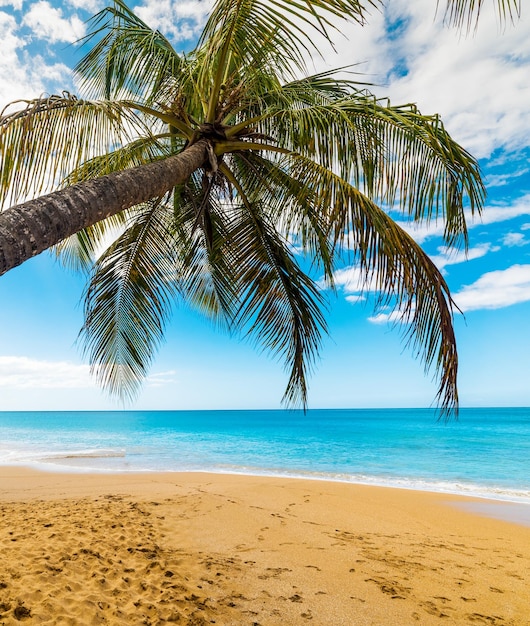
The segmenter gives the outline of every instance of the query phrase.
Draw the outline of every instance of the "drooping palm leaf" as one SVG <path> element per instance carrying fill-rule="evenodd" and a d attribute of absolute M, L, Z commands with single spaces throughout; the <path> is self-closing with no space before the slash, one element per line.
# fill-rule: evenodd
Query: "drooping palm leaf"
<path fill-rule="evenodd" d="M 408 234 L 404 231 L 379 207 L 357 189 L 332 172 L 299 155 L 293 155 L 290 173 L 312 188 L 319 202 L 320 209 L 329 219 L 330 233 L 337 245 L 350 250 L 365 279 L 364 288 L 375 288 L 379 305 L 390 305 L 404 323 L 408 342 L 422 358 L 428 370 L 432 365 L 440 376 L 438 396 L 442 412 L 448 412 L 458 404 L 457 379 L 458 359 L 452 321 L 453 302 L 447 285 L 442 275 L 430 259 Z"/>
<path fill-rule="evenodd" d="M 233 217 L 230 205 L 222 203 L 215 186 L 215 181 L 203 172 L 197 172 L 179 192 L 180 196 L 175 208 L 175 228 L 173 234 L 179 262 L 180 288 L 183 297 L 192 307 L 211 318 L 220 326 L 229 327 L 239 306 L 239 296 L 237 282 L 237 260 L 230 244 L 230 231 Z"/>
<path fill-rule="evenodd" d="M 58 259 L 63 266 L 73 271 L 78 271 L 87 274 L 91 273 L 95 263 L 100 256 L 124 230 L 128 217 L 125 211 L 110 218 L 101 221 L 61 241 L 54 249 Z"/>
<path fill-rule="evenodd" d="M 377 202 L 403 209 L 410 218 L 418 221 L 442 218 L 446 220 L 445 237 L 449 245 L 459 244 L 459 238 L 466 242 L 467 232 L 463 209 L 465 197 L 472 215 L 483 205 L 485 193 L 476 160 L 449 136 L 438 116 L 425 116 L 420 114 L 414 105 L 396 107 L 383 105 L 372 96 L 360 91 L 351 92 L 350 84 L 331 80 L 331 87 L 345 91 L 350 87 L 350 97 L 333 98 L 313 89 L 312 83 L 309 79 L 306 86 L 300 81 L 293 86 L 287 85 L 275 104 L 269 94 L 268 109 L 255 125 L 263 135 L 272 137 L 278 145 L 316 160 L 366 192 Z"/>
<path fill-rule="evenodd" d="M 86 160 L 66 176 L 63 184 L 70 185 L 114 172 L 148 163 L 170 156 L 172 152 L 170 142 L 162 138 L 149 134 L 140 137 L 110 152 L 105 153 Z M 185 144 L 179 139 L 180 148 Z"/>
<path fill-rule="evenodd" d="M 87 289 L 85 300 L 85 322 L 82 332 L 85 353 L 89 356 L 92 370 L 100 384 L 112 394 L 123 399 L 132 399 L 138 391 L 140 382 L 144 379 L 155 352 L 163 337 L 164 328 L 171 308 L 171 301 L 177 292 L 178 277 L 174 260 L 174 249 L 167 235 L 173 221 L 173 213 L 166 204 L 155 201 L 138 210 L 132 218 L 130 225 L 111 247 L 97 261 Z"/>
<path fill-rule="evenodd" d="M 169 145 L 164 145 L 158 138 L 150 136 L 143 136 L 111 152 L 95 157 L 84 162 L 78 167 L 70 172 L 64 181 L 65 186 L 88 180 L 127 168 L 142 165 L 170 155 Z M 110 245 L 111 241 L 123 232 L 125 224 L 130 217 L 130 212 L 121 212 L 97 223 L 77 233 L 59 243 L 55 250 L 62 264 L 75 271 L 90 272 L 94 263 L 104 249 Z"/>
<path fill-rule="evenodd" d="M 284 166 L 287 160 L 269 158 L 254 151 L 231 154 L 225 167 L 223 163 L 222 170 L 231 181 L 237 181 L 237 188 L 240 194 L 249 204 L 256 203 L 267 207 L 267 216 L 286 240 L 295 235 L 299 249 L 298 253 L 306 256 L 312 271 L 323 272 L 330 285 L 333 281 L 334 259 L 333 245 L 329 237 L 329 224 L 325 214 L 314 209 L 317 203 L 314 191 L 302 181 L 292 176 Z"/>
<path fill-rule="evenodd" d="M 290 249 L 289 242 L 279 234 L 267 216 L 266 208 L 246 202 L 237 229 L 232 232 L 238 248 L 239 285 L 241 305 L 234 323 L 237 328 L 246 328 L 249 336 L 265 349 L 283 360 L 289 373 L 289 377 L 283 400 L 288 406 L 307 406 L 308 376 L 320 348 L 322 337 L 326 330 L 326 324 L 323 312 L 325 302 L 323 296 L 312 279 L 301 270 Z"/>

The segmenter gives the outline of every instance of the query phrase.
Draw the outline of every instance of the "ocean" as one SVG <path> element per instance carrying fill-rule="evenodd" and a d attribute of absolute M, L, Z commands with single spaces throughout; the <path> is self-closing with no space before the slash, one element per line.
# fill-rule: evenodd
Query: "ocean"
<path fill-rule="evenodd" d="M 279 410 L 197 411 L 23 412 L 0 412 L 0 464 L 29 466 L 43 470 L 77 472 L 197 471 L 297 477 L 340 481 L 469 495 L 521 503 L 530 504 L 530 408 L 475 408 L 461 410 L 458 421 L 439 422 L 433 409 L 310 410 L 306 412 Z"/>

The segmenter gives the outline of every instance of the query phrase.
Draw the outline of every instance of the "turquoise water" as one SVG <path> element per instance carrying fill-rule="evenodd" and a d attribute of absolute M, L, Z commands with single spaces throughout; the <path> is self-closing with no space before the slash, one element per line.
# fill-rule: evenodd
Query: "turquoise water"
<path fill-rule="evenodd" d="M 497 498 L 501 500 L 530 503 L 530 408 L 492 408 L 488 409 L 462 409 L 459 421 L 438 422 L 435 411 L 418 409 L 372 410 L 312 410 L 307 413 L 292 411 L 208 411 L 40 412 L 0 412 L 0 464 L 22 465 L 52 470 L 75 471 L 200 471 L 291 476 L 404 487 Z"/>

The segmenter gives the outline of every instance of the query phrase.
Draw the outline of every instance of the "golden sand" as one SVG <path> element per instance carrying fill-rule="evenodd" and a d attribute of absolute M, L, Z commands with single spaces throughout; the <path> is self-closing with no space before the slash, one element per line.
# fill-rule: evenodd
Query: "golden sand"
<path fill-rule="evenodd" d="M 530 624 L 530 528 L 467 513 L 454 505 L 465 499 L 438 494 L 315 481 L 204 474 L 87 475 L 42 473 L 18 468 L 0 468 L 0 625 L 66 624 L 77 625 L 247 625 L 390 626 L 471 625 L 526 626 Z"/>

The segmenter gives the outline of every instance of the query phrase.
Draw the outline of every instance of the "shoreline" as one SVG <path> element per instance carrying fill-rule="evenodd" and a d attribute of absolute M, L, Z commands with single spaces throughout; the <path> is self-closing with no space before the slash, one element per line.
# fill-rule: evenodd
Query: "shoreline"
<path fill-rule="evenodd" d="M 530 528 L 462 509 L 477 502 L 474 498 L 431 492 L 326 481 L 207 473 L 161 473 L 93 474 L 38 472 L 24 467 L 0 467 L 0 547 L 4 564 L 0 577 L 0 620 L 7 626 L 15 626 L 28 617 L 27 624 L 168 624 L 240 626 L 274 626 L 313 623 L 322 626 L 385 626 L 487 624 L 527 626 L 530 601 Z"/>
<path fill-rule="evenodd" d="M 505 493 L 488 492 L 486 487 L 475 485 L 466 490 L 457 488 L 435 487 L 440 481 L 431 483 L 424 481 L 407 484 L 407 479 L 398 479 L 385 481 L 348 479 L 322 474 L 308 475 L 301 473 L 254 471 L 238 471 L 202 469 L 182 470 L 168 470 L 152 469 L 138 470 L 134 469 L 128 470 L 99 469 L 74 467 L 67 465 L 48 464 L 42 461 L 33 464 L 5 465 L 0 464 L 0 478 L 4 470 L 26 469 L 31 472 L 56 475 L 70 474 L 81 476 L 125 476 L 146 475 L 192 475 L 199 474 L 256 478 L 309 481 L 363 486 L 378 489 L 393 489 L 424 493 L 439 494 L 445 496 L 469 499 L 468 507 L 470 511 L 493 518 L 530 526 L 530 495 L 525 491 L 514 489 L 506 489 Z"/>
<path fill-rule="evenodd" d="M 530 408 L 518 411 L 503 409 L 464 409 L 460 422 L 445 424 L 435 420 L 432 409 L 403 410 L 313 409 L 306 414 L 281 410 L 253 410 L 223 411 L 224 417 L 219 417 L 219 411 L 154 411 L 83 412 L 49 413 L 29 412 L 22 418 L 10 413 L 0 413 L 4 438 L 2 445 L 2 463 L 28 466 L 47 472 L 103 473 L 152 472 L 198 472 L 328 481 L 424 491 L 521 504 L 521 517 L 526 518 L 523 509 L 530 504 L 530 481 L 526 469 L 528 458 L 524 443 L 530 424 Z"/>

